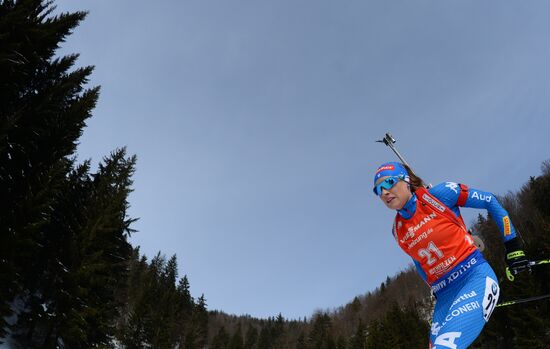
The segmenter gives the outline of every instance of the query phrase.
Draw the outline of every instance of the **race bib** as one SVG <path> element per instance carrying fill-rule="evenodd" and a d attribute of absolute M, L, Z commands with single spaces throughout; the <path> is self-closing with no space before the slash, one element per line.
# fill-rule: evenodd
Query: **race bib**
<path fill-rule="evenodd" d="M 483 301 L 483 316 L 486 322 L 488 321 L 499 299 L 500 289 L 497 282 L 489 277 L 486 277 L 485 295 Z"/>

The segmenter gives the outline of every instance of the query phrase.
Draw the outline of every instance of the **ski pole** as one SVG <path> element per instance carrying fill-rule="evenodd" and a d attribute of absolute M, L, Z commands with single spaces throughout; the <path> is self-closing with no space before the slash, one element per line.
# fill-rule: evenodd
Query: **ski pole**
<path fill-rule="evenodd" d="M 391 149 L 397 156 L 401 162 L 407 166 L 408 166 L 412 173 L 413 174 L 415 174 L 414 171 L 410 165 L 408 164 L 404 158 L 398 151 L 394 144 L 396 141 L 392 136 L 390 133 L 386 133 L 383 139 L 379 140 L 375 142 L 383 143 Z M 431 184 L 427 184 L 423 182 L 422 181 L 422 185 L 427 188 L 431 188 Z"/>
<path fill-rule="evenodd" d="M 550 263 L 550 259 L 546 259 L 548 260 L 529 261 L 528 265 L 523 267 L 518 271 L 521 271 L 530 267 L 539 265 L 546 264 Z M 513 273 L 511 272 L 509 267 L 506 267 L 506 273 L 507 277 L 510 281 L 514 281 L 515 277 L 515 273 Z"/>
<path fill-rule="evenodd" d="M 546 295 L 539 296 L 522 299 L 512 300 L 513 301 L 508 301 L 501 303 L 497 304 L 496 307 L 502 307 L 519 304 L 528 302 L 540 300 L 548 298 L 550 298 L 550 294 L 546 294 Z"/>
<path fill-rule="evenodd" d="M 392 150 L 397 156 L 401 161 L 404 164 L 410 167 L 410 166 L 404 159 L 400 153 L 399 153 L 394 145 L 395 142 L 396 144 L 396 140 L 388 133 L 386 133 L 384 138 L 381 140 L 377 140 L 376 142 L 384 143 L 386 145 L 392 149 Z"/>

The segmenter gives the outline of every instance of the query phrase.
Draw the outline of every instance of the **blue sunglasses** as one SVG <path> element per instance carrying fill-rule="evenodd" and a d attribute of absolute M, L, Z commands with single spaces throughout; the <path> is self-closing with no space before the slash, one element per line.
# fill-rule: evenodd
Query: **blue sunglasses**
<path fill-rule="evenodd" d="M 382 193 L 382 189 L 390 190 L 388 189 L 390 189 L 397 184 L 399 180 L 404 180 L 403 176 L 393 176 L 387 178 L 378 184 L 374 186 L 373 191 L 375 195 L 380 196 Z"/>

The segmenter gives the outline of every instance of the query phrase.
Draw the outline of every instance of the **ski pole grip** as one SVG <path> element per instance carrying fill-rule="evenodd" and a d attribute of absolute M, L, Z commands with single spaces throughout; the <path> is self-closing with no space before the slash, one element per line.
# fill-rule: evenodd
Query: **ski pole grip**
<path fill-rule="evenodd" d="M 515 278 L 511 271 L 509 267 L 506 267 L 506 273 L 507 277 L 509 280 L 509 281 L 513 282 Z"/>

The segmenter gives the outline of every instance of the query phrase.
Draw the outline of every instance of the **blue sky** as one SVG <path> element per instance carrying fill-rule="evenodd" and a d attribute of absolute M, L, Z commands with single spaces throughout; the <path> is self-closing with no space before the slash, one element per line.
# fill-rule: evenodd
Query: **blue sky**
<path fill-rule="evenodd" d="M 389 131 L 398 139 L 397 147 L 418 173 L 431 183 L 452 180 L 502 195 L 518 189 L 530 176 L 540 174 L 540 163 L 549 158 L 550 88 L 549 2 L 543 1 L 285 1 L 166 1 L 152 2 L 88 0 L 78 1 L 57 1 L 58 11 L 88 10 L 90 14 L 63 46 L 59 54 L 80 52 L 79 66 L 95 65 L 90 84 L 102 86 L 100 99 L 78 147 L 79 159 L 98 161 L 117 147 L 125 146 L 138 157 L 130 215 L 139 218 L 132 241 L 148 256 L 178 254 L 180 276 L 187 274 L 195 298 L 204 292 L 209 308 L 261 317 L 282 315 L 288 318 L 309 317 L 315 310 L 335 308 L 368 291 L 409 264 L 409 259 L 399 250 L 390 233 L 393 215 L 371 192 L 373 172 L 380 163 L 396 159 L 389 149 L 374 142 Z M 466 219 L 471 221 L 480 211 L 464 210 Z"/>

